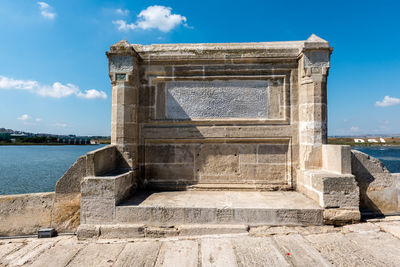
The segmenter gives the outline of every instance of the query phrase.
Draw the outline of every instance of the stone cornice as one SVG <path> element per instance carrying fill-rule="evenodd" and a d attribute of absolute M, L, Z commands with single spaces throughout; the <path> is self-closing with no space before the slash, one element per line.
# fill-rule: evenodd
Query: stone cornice
<path fill-rule="evenodd" d="M 307 40 L 303 41 L 269 42 L 243 43 L 208 43 L 168 44 L 155 44 L 149 45 L 131 44 L 125 40 L 119 42 L 110 47 L 110 51 L 106 52 L 107 56 L 118 55 L 131 55 L 137 58 L 145 61 L 149 60 L 153 61 L 174 60 L 206 59 L 213 60 L 225 59 L 266 58 L 288 58 L 290 59 L 297 58 L 306 51 L 311 50 L 332 50 L 328 42 L 312 34 Z"/>

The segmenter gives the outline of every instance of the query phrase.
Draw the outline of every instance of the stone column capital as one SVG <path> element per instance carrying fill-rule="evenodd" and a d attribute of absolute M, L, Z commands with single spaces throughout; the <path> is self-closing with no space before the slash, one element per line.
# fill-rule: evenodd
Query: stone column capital
<path fill-rule="evenodd" d="M 312 34 L 304 43 L 302 51 L 300 55 L 301 77 L 301 84 L 307 83 L 326 80 L 330 66 L 330 56 L 333 50 L 333 48 L 329 46 L 329 43 L 316 35 Z"/>
<path fill-rule="evenodd" d="M 115 44 L 110 47 L 110 51 L 107 51 L 106 53 L 109 63 L 109 76 L 112 84 L 114 85 L 120 82 L 129 83 L 136 81 L 136 75 L 138 63 L 140 60 L 140 56 L 135 50 L 125 39 Z"/>

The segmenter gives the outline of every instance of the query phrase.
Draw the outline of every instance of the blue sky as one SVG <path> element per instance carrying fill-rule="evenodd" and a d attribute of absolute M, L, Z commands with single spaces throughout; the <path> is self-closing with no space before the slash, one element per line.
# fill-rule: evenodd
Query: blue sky
<path fill-rule="evenodd" d="M 111 86 L 108 78 L 105 51 L 114 43 L 124 38 L 132 43 L 149 44 L 153 43 L 242 42 L 305 40 L 313 33 L 329 41 L 333 49 L 328 85 L 329 135 L 390 134 L 400 133 L 400 87 L 398 80 L 400 73 L 400 54 L 397 47 L 400 42 L 400 3 L 393 1 L 217 1 L 113 1 L 49 0 L 43 2 L 20 0 L 2 0 L 0 4 L 0 127 L 36 132 L 87 135 L 109 135 L 111 115 Z"/>

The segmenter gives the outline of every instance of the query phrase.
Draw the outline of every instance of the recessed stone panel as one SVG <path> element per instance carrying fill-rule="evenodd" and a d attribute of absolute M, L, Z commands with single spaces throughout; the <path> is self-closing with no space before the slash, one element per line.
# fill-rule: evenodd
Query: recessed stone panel
<path fill-rule="evenodd" d="M 166 119 L 181 120 L 199 119 L 238 118 L 252 118 L 267 119 L 269 111 L 269 80 L 240 80 L 220 81 L 168 81 L 165 86 L 166 98 L 165 115 Z"/>
<path fill-rule="evenodd" d="M 191 184 L 195 183 L 204 184 L 252 184 L 275 185 L 287 185 L 290 181 L 291 174 L 290 173 L 291 162 L 290 155 L 290 148 L 288 143 L 252 142 L 237 142 L 227 139 L 222 142 L 214 139 L 208 140 L 198 140 L 186 143 L 185 142 L 157 143 L 146 145 L 145 166 L 146 179 L 153 184 L 178 181 L 182 183 Z"/>
<path fill-rule="evenodd" d="M 206 176 L 212 175 L 215 176 L 229 176 L 234 175 L 238 172 L 239 164 L 239 158 L 238 149 L 237 145 L 215 144 L 200 144 L 197 149 L 196 160 L 197 174 L 201 176 L 205 175 Z"/>

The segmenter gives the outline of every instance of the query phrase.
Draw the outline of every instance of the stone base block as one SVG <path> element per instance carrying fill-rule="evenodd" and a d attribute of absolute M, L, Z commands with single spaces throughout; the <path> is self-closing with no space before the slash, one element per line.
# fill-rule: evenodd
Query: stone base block
<path fill-rule="evenodd" d="M 315 170 L 313 171 L 307 171 L 303 173 L 303 182 L 298 186 L 300 191 L 304 193 L 311 198 L 318 202 L 320 206 L 326 209 L 334 209 L 338 208 L 343 209 L 358 209 L 359 205 L 359 189 L 354 176 L 350 174 L 341 174 L 320 170 Z"/>
<path fill-rule="evenodd" d="M 145 226 L 142 224 L 130 224 L 126 225 L 122 224 L 118 224 L 116 225 L 101 225 L 100 228 L 100 238 L 108 239 L 119 238 L 140 238 L 145 236 Z"/>
<path fill-rule="evenodd" d="M 100 234 L 100 227 L 101 226 L 97 225 L 81 224 L 78 228 L 77 232 L 77 236 L 78 240 L 84 240 L 94 238 L 98 238 Z"/>
<path fill-rule="evenodd" d="M 361 218 L 360 211 L 357 209 L 325 209 L 323 213 L 324 222 L 325 224 L 336 225 L 342 225 L 350 223 L 354 223 L 359 222 Z"/>
<path fill-rule="evenodd" d="M 179 235 L 179 229 L 175 227 L 171 226 L 170 227 L 166 226 L 167 227 L 153 226 L 149 226 L 145 228 L 145 237 L 152 238 L 158 238 L 175 236 Z"/>

